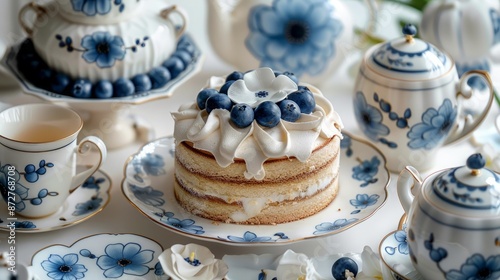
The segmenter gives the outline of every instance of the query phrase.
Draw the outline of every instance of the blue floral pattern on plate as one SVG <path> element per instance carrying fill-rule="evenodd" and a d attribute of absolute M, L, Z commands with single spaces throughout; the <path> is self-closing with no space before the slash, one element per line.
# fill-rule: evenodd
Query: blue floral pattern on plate
<path fill-rule="evenodd" d="M 17 232 L 41 232 L 55 230 L 74 225 L 91 217 L 101 211 L 108 203 L 110 199 L 110 194 L 111 182 L 109 176 L 101 171 L 97 171 L 93 176 L 89 177 L 84 184 L 69 195 L 66 203 L 54 214 L 42 218 L 32 219 L 20 216 L 16 216 L 16 222 L 8 220 L 13 217 L 9 215 L 7 207 L 0 207 L 0 230 L 5 231 L 9 231 L 12 224 L 15 226 Z M 0 170 L 0 185 L 2 179 Z"/>
<path fill-rule="evenodd" d="M 331 16 L 334 8 L 327 0 L 275 0 L 271 6 L 265 5 L 257 5 L 250 10 L 248 18 L 249 34 L 245 42 L 247 48 L 259 62 L 261 66 L 267 66 L 274 69 L 292 71 L 297 77 L 305 74 L 318 75 L 325 69 L 330 60 L 334 58 L 336 54 L 335 44 L 344 28 L 341 21 Z"/>
<path fill-rule="evenodd" d="M 389 181 L 389 172 L 385 166 L 386 162 L 382 154 L 370 144 L 354 137 L 344 132 L 345 139 L 350 139 L 349 145 L 343 144 L 343 149 L 349 148 L 352 152 L 351 156 L 342 156 L 340 167 L 340 189 L 338 195 L 328 207 L 315 215 L 299 221 L 272 226 L 260 226 L 216 223 L 210 220 L 202 218 L 187 212 L 177 203 L 173 194 L 173 168 L 174 156 L 171 152 L 174 141 L 172 137 L 161 138 L 147 144 L 134 155 L 125 166 L 125 178 L 122 183 L 122 191 L 126 198 L 145 216 L 162 227 L 180 234 L 201 239 L 225 243 L 243 245 L 289 243 L 311 238 L 339 233 L 354 226 L 367 219 L 384 204 L 387 198 L 387 188 Z M 361 188 L 359 181 L 353 178 L 353 168 L 361 163 L 357 160 L 366 161 L 371 161 L 376 157 L 379 162 L 376 170 L 371 173 L 372 178 L 378 179 Z M 164 156 L 164 172 L 160 172 L 155 175 L 144 172 L 145 168 L 138 168 L 138 164 L 148 154 Z"/>
<path fill-rule="evenodd" d="M 68 247 L 61 245 L 54 245 L 41 250 L 34 255 L 32 261 L 32 268 L 40 279 L 87 279 L 91 280 L 98 279 L 117 279 L 131 277 L 138 277 L 146 280 L 150 279 L 155 280 L 164 275 L 163 271 L 159 265 L 157 258 L 163 252 L 163 248 L 156 242 L 148 238 L 132 234 L 98 234 L 81 239 Z"/>

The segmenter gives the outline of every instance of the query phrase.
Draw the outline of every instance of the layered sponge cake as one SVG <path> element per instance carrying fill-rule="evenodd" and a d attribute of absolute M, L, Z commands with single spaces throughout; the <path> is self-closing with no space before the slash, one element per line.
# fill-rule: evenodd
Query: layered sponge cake
<path fill-rule="evenodd" d="M 175 121 L 174 137 L 176 142 L 175 159 L 175 177 L 174 192 L 178 203 L 189 212 L 211 220 L 229 223 L 252 224 L 277 224 L 303 219 L 320 211 L 330 204 L 338 193 L 341 130 L 342 122 L 332 105 L 319 90 L 309 85 L 299 85 L 293 74 L 276 72 L 269 68 L 260 68 L 246 73 L 234 72 L 226 77 L 212 77 L 205 88 L 199 92 L 195 102 L 181 106 L 178 112 L 171 113 Z"/>

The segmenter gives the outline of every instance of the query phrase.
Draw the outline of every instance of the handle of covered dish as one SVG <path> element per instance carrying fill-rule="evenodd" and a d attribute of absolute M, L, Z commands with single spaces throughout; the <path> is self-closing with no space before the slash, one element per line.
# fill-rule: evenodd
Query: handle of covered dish
<path fill-rule="evenodd" d="M 35 3 L 35 2 L 31 2 L 22 7 L 22 8 L 19 13 L 18 18 L 18 20 L 21 26 L 26 33 L 30 36 L 33 34 L 33 30 L 34 26 L 30 26 L 26 21 L 26 14 L 31 11 L 34 12 L 37 18 L 48 14 L 46 9 L 42 6 Z"/>
<path fill-rule="evenodd" d="M 177 14 L 181 19 L 181 25 L 177 26 L 174 25 L 176 39 L 179 39 L 181 35 L 185 32 L 188 22 L 188 18 L 185 12 L 181 9 L 175 5 L 173 5 L 161 11 L 160 16 L 165 19 L 168 20 L 172 14 Z"/>

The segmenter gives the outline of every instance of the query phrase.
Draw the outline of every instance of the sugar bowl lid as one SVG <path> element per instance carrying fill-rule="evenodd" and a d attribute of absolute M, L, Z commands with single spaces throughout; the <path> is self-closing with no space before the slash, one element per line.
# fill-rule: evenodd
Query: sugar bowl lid
<path fill-rule="evenodd" d="M 414 37 L 417 33 L 416 27 L 411 24 L 407 24 L 403 27 L 402 32 L 405 36 L 374 46 L 365 58 L 365 62 L 368 68 L 380 75 L 387 77 L 411 81 L 418 81 L 432 79 L 440 77 L 447 73 L 455 65 L 452 59 L 433 45 L 420 39 Z"/>
<path fill-rule="evenodd" d="M 433 179 L 429 186 L 424 193 L 433 205 L 447 212 L 461 216 L 486 218 L 491 217 L 499 217 L 500 211 L 500 175 L 484 167 L 486 162 L 480 153 L 471 155 L 468 159 L 465 166 L 449 169 L 441 173 Z"/>

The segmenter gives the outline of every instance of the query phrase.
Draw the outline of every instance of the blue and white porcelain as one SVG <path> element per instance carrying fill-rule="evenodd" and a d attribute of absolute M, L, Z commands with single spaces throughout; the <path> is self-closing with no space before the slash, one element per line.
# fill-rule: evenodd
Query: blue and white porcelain
<path fill-rule="evenodd" d="M 354 31 L 352 17 L 349 10 L 341 0 L 208 0 L 207 30 L 212 48 L 220 58 L 240 71 L 262 67 L 269 67 L 278 71 L 288 71 L 293 73 L 303 81 L 313 84 L 326 83 L 338 70 L 353 49 L 354 43 Z M 370 15 L 375 15 L 375 11 L 371 11 Z"/>
<path fill-rule="evenodd" d="M 416 271 L 411 261 L 407 241 L 407 232 L 403 229 L 393 231 L 384 237 L 379 246 L 379 254 L 381 259 L 384 264 L 391 272 L 393 279 L 398 280 L 423 280 L 422 276 Z"/>
<path fill-rule="evenodd" d="M 486 117 L 493 101 L 493 86 L 488 73 L 484 71 L 471 71 L 466 73 L 459 79 L 453 59 L 432 44 L 414 37 L 418 30 L 412 25 L 406 25 L 402 30 L 406 36 L 373 46 L 364 54 L 355 83 L 353 101 L 355 117 L 360 128 L 368 139 L 388 158 L 388 168 L 397 173 L 407 165 L 411 165 L 420 170 L 430 169 L 433 165 L 437 150 L 444 145 L 459 140 L 470 134 Z M 467 82 L 474 78 L 483 81 L 486 86 L 487 95 L 470 88 Z M 468 113 L 463 104 L 468 98 L 468 102 L 475 102 L 482 109 L 481 113 L 473 116 Z"/>
<path fill-rule="evenodd" d="M 176 6 L 168 6 L 160 0 L 149 0 L 147 5 L 143 5 L 137 8 L 137 15 L 128 20 L 124 20 L 114 24 L 104 24 L 98 25 L 84 24 L 68 21 L 62 16 L 64 12 L 58 12 L 55 1 L 44 5 L 39 5 L 32 2 L 22 8 L 19 15 L 21 27 L 32 39 L 36 52 L 52 70 L 61 72 L 69 76 L 73 79 L 87 79 L 94 83 L 100 80 L 115 81 L 119 78 L 125 78 L 129 79 L 139 74 L 145 74 L 155 67 L 159 66 L 175 51 L 178 40 L 185 31 L 188 21 L 187 17 L 183 11 Z M 37 19 L 32 23 L 28 23 L 26 19 L 29 13 L 35 13 Z M 102 0 L 87 0 L 87 2 L 106 2 Z M 180 23 L 176 22 L 178 18 L 182 19 Z"/>
<path fill-rule="evenodd" d="M 96 25 L 105 24 L 111 24 L 126 20 L 131 17 L 136 16 L 142 7 L 149 0 L 56 0 L 58 12 L 60 12 L 63 17 L 69 21 L 80 23 Z"/>
<path fill-rule="evenodd" d="M 475 1 L 473 0 L 433 0 L 428 3 L 423 12 L 420 26 L 421 28 L 421 37 L 425 40 L 445 51 L 455 60 L 459 76 L 470 70 L 490 70 L 490 58 L 497 61 L 500 59 L 500 53 L 492 51 L 500 41 L 500 5 L 498 1 L 492 0 Z"/>
<path fill-rule="evenodd" d="M 101 211 L 108 205 L 110 198 L 111 180 L 109 176 L 100 170 L 98 170 L 90 177 L 78 188 L 68 196 L 66 200 L 56 212 L 50 215 L 35 219 L 19 216 L 11 216 L 6 206 L 0 207 L 0 231 L 11 231 L 11 227 L 14 226 L 16 232 L 31 233 L 46 232 L 66 228 L 80 223 L 89 219 Z"/>
<path fill-rule="evenodd" d="M 139 279 L 148 280 L 169 279 L 165 275 L 158 259 L 163 250 L 162 246 L 153 240 L 139 235 L 131 234 L 116 234 L 106 233 L 89 236 L 79 240 L 69 246 L 61 245 L 53 245 L 43 249 L 34 254 L 30 269 L 40 280 L 73 279 L 77 280 L 114 279 Z"/>
<path fill-rule="evenodd" d="M 484 167 L 486 161 L 481 154 L 473 154 L 467 159 L 466 166 L 456 167 L 433 173 L 423 180 L 415 168 L 409 166 L 400 173 L 397 184 L 399 199 L 408 217 L 407 226 L 407 240 L 411 260 L 416 270 L 426 279 L 500 279 L 500 175 Z"/>
<path fill-rule="evenodd" d="M 352 227 L 371 217 L 385 202 L 387 198 L 387 188 L 389 181 L 389 172 L 385 166 L 386 162 L 385 157 L 371 145 L 352 137 L 343 131 L 344 140 L 342 140 L 341 153 L 339 193 L 332 203 L 324 210 L 308 218 L 294 222 L 270 226 L 262 226 L 216 223 L 211 220 L 205 219 L 185 211 L 177 202 L 173 194 L 174 152 L 175 146 L 173 137 L 162 138 L 148 143 L 129 159 L 125 166 L 125 177 L 122 183 L 122 191 L 126 198 L 145 216 L 161 227 L 174 232 L 194 238 L 234 245 L 269 245 L 282 244 L 339 233 Z"/>

